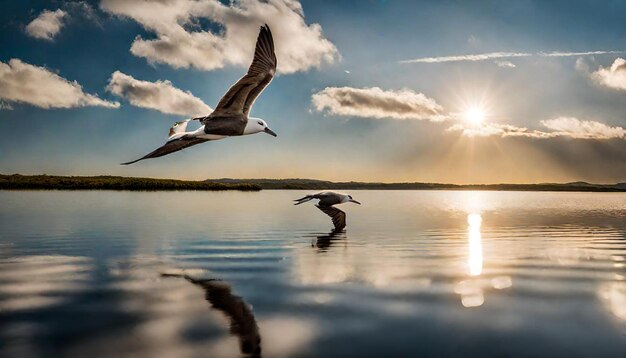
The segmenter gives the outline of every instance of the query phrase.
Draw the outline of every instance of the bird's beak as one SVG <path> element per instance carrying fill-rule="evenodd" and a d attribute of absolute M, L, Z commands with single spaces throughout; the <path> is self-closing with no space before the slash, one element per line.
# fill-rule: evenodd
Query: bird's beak
<path fill-rule="evenodd" d="M 353 199 L 352 199 L 349 201 L 360 205 L 362 204 L 358 201 Z"/>
<path fill-rule="evenodd" d="M 267 126 L 264 130 L 264 132 L 275 137 L 277 137 L 277 134 L 268 127 Z"/>

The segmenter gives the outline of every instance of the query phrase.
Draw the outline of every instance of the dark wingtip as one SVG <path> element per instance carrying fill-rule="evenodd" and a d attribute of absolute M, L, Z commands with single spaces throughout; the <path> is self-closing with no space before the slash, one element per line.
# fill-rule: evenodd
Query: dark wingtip
<path fill-rule="evenodd" d="M 271 36 L 271 31 L 269 25 L 266 23 L 260 27 L 260 31 L 262 32 L 266 32 L 270 34 Z"/>
<path fill-rule="evenodd" d="M 145 158 L 141 158 L 139 159 L 127 162 L 121 163 L 119 164 L 122 165 L 129 165 L 137 162 Z"/>

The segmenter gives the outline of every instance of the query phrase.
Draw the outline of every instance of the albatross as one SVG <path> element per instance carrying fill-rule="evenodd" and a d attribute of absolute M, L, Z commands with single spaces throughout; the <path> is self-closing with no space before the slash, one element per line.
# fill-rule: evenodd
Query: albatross
<path fill-rule="evenodd" d="M 124 163 L 122 165 L 132 164 L 141 160 L 160 157 L 197 144 L 237 136 L 259 133 L 263 132 L 276 137 L 276 133 L 270 129 L 265 121 L 261 118 L 249 117 L 250 110 L 255 100 L 271 81 L 276 71 L 277 62 L 275 54 L 272 34 L 268 26 L 264 25 L 260 29 L 256 44 L 253 60 L 246 74 L 229 89 L 221 99 L 213 112 L 207 116 L 190 119 L 182 122 L 178 122 L 170 129 L 168 141 L 162 146 L 139 159 Z M 198 120 L 202 126 L 194 131 L 186 131 L 187 123 L 192 120 Z"/>
<path fill-rule="evenodd" d="M 360 205 L 360 202 L 352 198 L 352 196 L 347 194 L 330 191 L 325 191 L 314 194 L 311 194 L 293 201 L 295 201 L 294 205 L 298 205 L 317 198 L 319 201 L 316 207 L 331 218 L 334 226 L 334 230 L 337 231 L 342 230 L 346 225 L 346 214 L 341 210 L 333 206 L 335 205 L 350 202 L 352 202 Z"/>

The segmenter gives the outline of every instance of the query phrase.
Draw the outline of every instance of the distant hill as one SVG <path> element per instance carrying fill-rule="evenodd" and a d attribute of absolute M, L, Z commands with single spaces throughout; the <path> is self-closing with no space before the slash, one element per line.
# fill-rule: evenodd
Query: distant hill
<path fill-rule="evenodd" d="M 4 175 L 0 174 L 0 190 L 31 190 L 35 189 L 42 190 L 113 190 L 146 191 L 191 190 L 231 190 L 254 191 L 261 190 L 260 186 L 246 183 L 213 183 L 201 181 L 189 181 L 166 179 L 138 178 L 132 177 L 106 176 L 59 176 L 37 175 L 21 175 L 17 174 L 9 175 Z"/>
<path fill-rule="evenodd" d="M 310 179 L 241 179 L 222 178 L 218 179 L 209 179 L 205 181 L 210 183 L 237 184 L 241 184 L 246 183 L 260 186 L 263 189 L 292 189 L 315 190 L 334 189 L 359 190 L 357 189 L 370 190 L 492 190 L 515 191 L 574 191 L 597 192 L 626 192 L 626 183 L 621 183 L 612 185 L 598 184 L 593 184 L 585 182 L 559 183 L 524 184 L 475 184 L 467 185 L 409 182 L 401 183 L 357 182 L 353 181 L 347 182 L 338 182 Z"/>

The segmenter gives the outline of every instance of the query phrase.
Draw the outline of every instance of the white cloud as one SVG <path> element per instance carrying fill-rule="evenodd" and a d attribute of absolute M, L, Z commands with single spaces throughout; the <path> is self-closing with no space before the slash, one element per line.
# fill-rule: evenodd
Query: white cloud
<path fill-rule="evenodd" d="M 497 60 L 493 62 L 499 67 L 504 68 L 514 68 L 517 66 L 511 62 L 507 60 Z"/>
<path fill-rule="evenodd" d="M 448 128 L 447 131 L 461 131 L 463 135 L 472 137 L 477 136 L 487 137 L 489 136 L 512 137 L 547 138 L 566 137 L 580 139 L 594 139 L 598 140 L 609 139 L 626 139 L 626 129 L 617 126 L 613 127 L 597 121 L 582 120 L 571 117 L 560 117 L 552 119 L 543 120 L 539 123 L 552 131 L 530 130 L 527 128 L 504 124 L 492 123 L 483 123 L 479 125 L 474 125 L 460 122 Z"/>
<path fill-rule="evenodd" d="M 605 68 L 601 67 L 595 72 L 591 73 L 591 77 L 598 83 L 604 86 L 615 89 L 622 90 L 626 90 L 626 60 L 622 58 L 617 58 L 609 68 Z"/>
<path fill-rule="evenodd" d="M 594 139 L 626 138 L 626 129 L 618 126 L 612 127 L 600 122 L 595 121 L 583 120 L 571 117 L 560 117 L 553 119 L 541 121 L 541 124 L 554 131 L 556 131 L 551 133 L 575 138 Z"/>
<path fill-rule="evenodd" d="M 534 56 L 543 57 L 566 57 L 592 55 L 598 55 L 624 53 L 625 51 L 600 51 L 578 52 L 562 52 L 554 51 L 552 52 L 540 52 L 536 53 L 518 52 L 496 52 L 480 54 L 458 55 L 452 56 L 430 57 L 419 58 L 399 61 L 399 63 L 442 63 L 447 62 L 480 61 L 521 57 L 530 57 Z"/>
<path fill-rule="evenodd" d="M 530 53 L 502 52 L 494 52 L 492 53 L 461 55 L 453 56 L 431 57 L 420 58 L 408 60 L 398 61 L 401 63 L 436 63 L 449 62 L 472 61 L 481 61 L 493 59 L 507 58 L 520 57 L 529 57 L 533 55 Z"/>
<path fill-rule="evenodd" d="M 419 119 L 435 121 L 440 121 L 446 119 L 442 108 L 434 99 L 428 98 L 424 94 L 405 89 L 395 91 L 391 90 L 383 90 L 377 87 L 367 88 L 337 87 L 329 87 L 312 95 L 312 103 L 317 111 L 325 111 L 332 115 L 374 118 L 411 119 Z"/>
<path fill-rule="evenodd" d="M 212 109 L 200 99 L 196 97 L 189 91 L 184 91 L 173 86 L 171 82 L 167 81 L 161 81 L 153 82 L 138 80 L 117 70 L 112 75 L 106 90 L 116 95 L 127 99 L 133 105 L 139 107 L 153 109 L 164 113 L 194 116 L 205 115 L 210 113 Z"/>
<path fill-rule="evenodd" d="M 249 66 L 260 24 L 266 23 L 270 25 L 275 39 L 279 73 L 290 73 L 307 70 L 325 63 L 332 63 L 340 57 L 335 46 L 323 36 L 322 29 L 319 24 L 306 25 L 301 5 L 297 0 L 241 0 L 227 5 L 215 0 L 139 0 L 135 1 L 117 0 L 102 0 L 100 7 L 109 13 L 131 18 L 156 35 L 155 39 L 145 39 L 140 36 L 136 37 L 131 47 L 131 52 L 136 56 L 145 58 L 150 62 L 167 64 L 175 68 L 187 68 L 192 67 L 203 70 L 214 70 L 229 65 Z M 201 29 L 198 23 L 205 18 L 212 24 L 220 26 L 220 31 Z"/>
<path fill-rule="evenodd" d="M 577 52 L 566 52 L 555 51 L 551 52 L 541 52 L 536 55 L 546 57 L 568 57 L 579 56 L 596 55 L 615 54 L 624 53 L 624 51 L 599 51 Z"/>
<path fill-rule="evenodd" d="M 0 62 L 0 99 L 10 102 L 26 103 L 43 108 L 68 108 L 90 106 L 99 106 L 111 108 L 118 108 L 120 103 L 106 101 L 88 93 L 84 93 L 81 86 L 75 81 L 71 82 L 43 67 L 34 66 L 17 59 L 12 59 L 7 63 Z"/>
<path fill-rule="evenodd" d="M 25 30 L 28 35 L 35 38 L 51 41 L 59 32 L 64 25 L 63 19 L 68 15 L 65 11 L 58 9 L 54 11 L 45 10 L 35 19 L 26 26 Z"/>
<path fill-rule="evenodd" d="M 549 133 L 538 131 L 531 131 L 524 127 L 519 127 L 511 125 L 494 123 L 483 123 L 478 125 L 463 123 L 465 122 L 460 122 L 448 128 L 447 131 L 460 131 L 464 136 L 473 137 L 477 136 L 482 137 L 496 136 L 503 137 L 522 137 L 545 138 L 553 137 Z"/>

